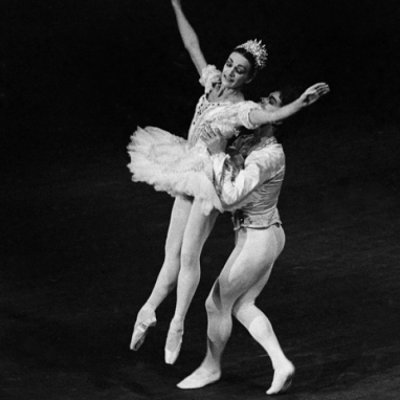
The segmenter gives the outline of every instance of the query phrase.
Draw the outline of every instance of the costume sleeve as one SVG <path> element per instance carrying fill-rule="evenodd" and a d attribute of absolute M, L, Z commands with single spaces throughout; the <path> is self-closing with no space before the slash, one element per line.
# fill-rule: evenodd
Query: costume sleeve
<path fill-rule="evenodd" d="M 274 144 L 257 151 L 253 151 L 246 159 L 244 168 L 238 172 L 231 163 L 229 156 L 223 153 L 213 156 L 214 183 L 218 194 L 224 207 L 231 207 L 240 202 L 241 202 L 262 184 L 284 170 L 285 166 L 285 158 L 281 145 Z"/>
<path fill-rule="evenodd" d="M 255 129 L 259 127 L 259 125 L 254 124 L 250 121 L 249 116 L 250 112 L 253 110 L 257 109 L 261 109 L 260 105 L 254 102 L 250 101 L 243 101 L 245 102 L 238 103 L 237 106 L 237 117 L 239 125 L 251 130 Z"/>
<path fill-rule="evenodd" d="M 201 76 L 199 80 L 200 84 L 205 88 L 205 93 L 208 94 L 211 90 L 213 86 L 213 85 L 219 81 L 221 76 L 221 72 L 213 65 L 206 65 L 208 66 L 204 67 L 201 73 Z"/>
<path fill-rule="evenodd" d="M 218 129 L 223 136 L 227 139 L 229 139 L 240 134 L 240 128 L 244 127 L 251 130 L 258 128 L 258 125 L 252 124 L 249 119 L 249 115 L 252 110 L 261 108 L 258 104 L 251 101 L 243 101 L 238 103 L 226 105 L 223 112 L 219 112 L 214 118 L 211 124 L 211 129 Z"/>

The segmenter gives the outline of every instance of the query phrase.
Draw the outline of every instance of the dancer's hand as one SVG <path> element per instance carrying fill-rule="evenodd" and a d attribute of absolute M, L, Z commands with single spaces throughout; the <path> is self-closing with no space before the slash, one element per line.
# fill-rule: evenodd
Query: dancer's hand
<path fill-rule="evenodd" d="M 322 82 L 313 85 L 306 90 L 299 98 L 299 102 L 300 101 L 302 106 L 305 107 L 310 105 L 316 102 L 317 100 L 330 91 L 328 84 Z"/>
<path fill-rule="evenodd" d="M 217 128 L 212 129 L 210 125 L 206 125 L 203 130 L 201 138 L 205 143 L 210 154 L 213 155 L 224 151 L 226 147 L 227 141 L 222 135 L 219 129 Z"/>

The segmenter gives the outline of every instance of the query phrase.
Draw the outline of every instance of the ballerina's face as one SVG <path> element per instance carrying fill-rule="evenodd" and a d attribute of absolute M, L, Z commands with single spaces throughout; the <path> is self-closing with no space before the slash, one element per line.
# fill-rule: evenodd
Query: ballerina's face
<path fill-rule="evenodd" d="M 223 68 L 221 81 L 223 86 L 227 88 L 234 89 L 239 89 L 246 83 L 250 82 L 251 78 L 251 64 L 245 57 L 240 54 L 236 52 L 232 52 L 227 59 Z"/>

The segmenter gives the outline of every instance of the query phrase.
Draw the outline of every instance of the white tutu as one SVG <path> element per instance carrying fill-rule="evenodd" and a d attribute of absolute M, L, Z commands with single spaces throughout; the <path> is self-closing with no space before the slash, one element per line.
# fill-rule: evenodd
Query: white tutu
<path fill-rule="evenodd" d="M 156 190 L 167 192 L 172 196 L 183 195 L 192 196 L 201 201 L 203 213 L 207 215 L 215 208 L 222 211 L 222 206 L 213 184 L 213 174 L 211 158 L 204 144 L 200 141 L 190 148 L 186 140 L 156 127 L 137 128 L 131 137 L 131 141 L 127 148 L 132 161 L 127 165 L 133 175 L 132 180 L 136 182 L 144 182 L 153 186 Z"/>
<path fill-rule="evenodd" d="M 221 73 L 213 66 L 208 66 L 203 69 L 200 81 L 205 88 L 205 94 L 200 97 L 188 134 L 189 142 L 168 132 L 155 127 L 138 128 L 131 138 L 128 150 L 131 160 L 128 166 L 133 175 L 133 181 L 149 183 L 158 191 L 164 191 L 173 196 L 182 195 L 192 196 L 201 201 L 203 213 L 207 215 L 213 208 L 223 211 L 222 206 L 213 184 L 213 163 L 205 145 L 200 138 L 203 128 L 207 125 L 214 129 L 218 129 L 223 136 L 227 139 L 239 133 L 239 128 L 244 126 L 249 129 L 255 129 L 249 118 L 250 111 L 261 106 L 248 100 L 234 104 L 228 101 L 216 102 L 208 102 L 207 95 L 215 83 L 220 80 Z"/>

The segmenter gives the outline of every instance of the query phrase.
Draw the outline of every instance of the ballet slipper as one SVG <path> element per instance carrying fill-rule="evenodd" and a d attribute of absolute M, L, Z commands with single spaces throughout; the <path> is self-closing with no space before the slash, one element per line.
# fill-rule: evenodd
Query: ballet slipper
<path fill-rule="evenodd" d="M 154 310 L 151 309 L 147 310 L 142 309 L 138 314 L 135 324 L 132 336 L 130 345 L 130 349 L 136 351 L 142 346 L 146 337 L 149 328 L 155 326 L 157 321 Z M 141 314 L 145 314 L 146 312 L 147 316 L 143 318 Z"/>
<path fill-rule="evenodd" d="M 179 355 L 181 348 L 183 339 L 182 338 L 184 332 L 183 328 L 177 329 L 172 329 L 170 325 L 168 333 L 165 347 L 164 351 L 165 359 L 165 363 L 170 365 L 174 364 Z"/>
<path fill-rule="evenodd" d="M 197 389 L 213 383 L 219 380 L 221 376 L 220 370 L 212 372 L 206 370 L 205 368 L 200 367 L 190 375 L 177 384 L 177 387 L 184 390 L 189 389 Z"/>
<path fill-rule="evenodd" d="M 295 373 L 295 368 L 293 364 L 289 362 L 284 368 L 275 369 L 272 383 L 270 387 L 266 392 L 267 395 L 271 395 L 275 394 L 282 393 L 288 390 L 292 383 L 292 380 Z"/>

